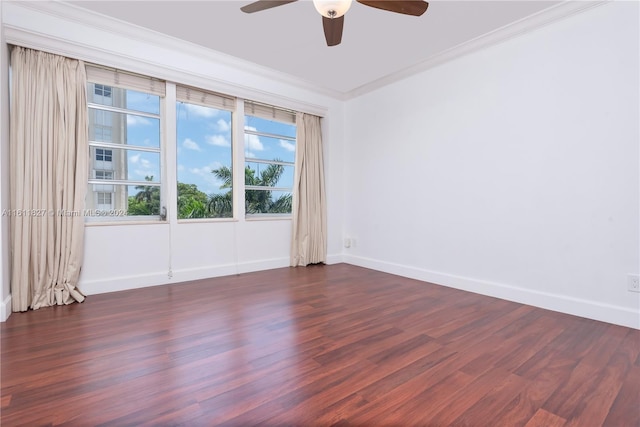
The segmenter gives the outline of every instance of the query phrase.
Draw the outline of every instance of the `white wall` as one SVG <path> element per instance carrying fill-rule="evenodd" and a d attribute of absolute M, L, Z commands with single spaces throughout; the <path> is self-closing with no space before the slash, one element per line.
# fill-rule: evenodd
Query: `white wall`
<path fill-rule="evenodd" d="M 9 208 L 10 197 L 9 182 L 8 176 L 9 172 L 9 73 L 8 65 L 9 61 L 8 47 L 5 42 L 3 29 L 0 27 L 0 121 L 2 124 L 0 127 L 0 211 Z M 0 321 L 5 321 L 10 315 L 11 309 L 9 255 L 9 216 L 0 216 L 0 245 L 3 249 L 0 253 Z M 3 5 L 0 1 L 0 16 L 2 16 Z"/>
<path fill-rule="evenodd" d="M 627 292 L 627 274 L 640 272 L 639 183 L 639 58 L 638 2 L 606 4 L 550 26 L 469 55 L 349 101 L 346 108 L 347 186 L 345 233 L 356 239 L 344 258 L 348 262 L 450 286 L 592 318 L 640 328 L 639 294 Z"/>
<path fill-rule="evenodd" d="M 344 106 L 342 102 L 305 86 L 295 84 L 295 79 L 252 67 L 190 44 L 118 22 L 112 22 L 66 5 L 50 3 L 6 3 L 3 20 L 9 42 L 157 77 L 185 84 L 313 113 L 318 111 L 324 114 L 323 124 L 328 198 L 328 253 L 330 262 L 340 261 L 342 248 L 342 147 Z M 267 220 L 188 223 L 177 223 L 174 212 L 171 224 L 156 224 L 92 226 L 85 227 L 85 256 L 79 287 L 85 295 L 271 268 L 288 266 L 291 229 L 291 220 Z M 168 153 L 167 164 L 175 164 L 174 154 Z"/>

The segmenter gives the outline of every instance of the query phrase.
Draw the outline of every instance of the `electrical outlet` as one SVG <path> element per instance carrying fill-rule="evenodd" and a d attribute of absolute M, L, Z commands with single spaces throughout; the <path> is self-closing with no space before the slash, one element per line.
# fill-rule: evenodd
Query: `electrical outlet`
<path fill-rule="evenodd" d="M 344 247 L 346 248 L 350 248 L 351 246 L 351 239 L 348 237 L 344 239 Z"/>
<path fill-rule="evenodd" d="M 640 292 L 640 275 L 634 274 L 629 274 L 628 277 L 628 290 L 632 292 Z"/>

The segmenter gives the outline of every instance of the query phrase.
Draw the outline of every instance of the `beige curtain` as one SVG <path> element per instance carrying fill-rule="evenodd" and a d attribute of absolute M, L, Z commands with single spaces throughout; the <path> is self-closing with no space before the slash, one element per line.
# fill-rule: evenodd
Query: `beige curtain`
<path fill-rule="evenodd" d="M 12 311 L 21 311 L 85 300 L 84 296 L 76 287 L 80 271 L 83 253 L 84 223 L 82 213 L 87 184 L 88 150 L 88 135 L 85 67 L 82 62 L 46 53 L 14 46 L 11 56 L 12 75 L 10 160 L 12 273 L 11 277 Z"/>
<path fill-rule="evenodd" d="M 294 187 L 292 207 L 292 236 L 290 266 L 305 266 L 309 264 L 326 262 L 326 202 L 324 180 L 323 153 L 320 118 L 309 114 L 298 113 L 296 118 L 297 132 Z"/>

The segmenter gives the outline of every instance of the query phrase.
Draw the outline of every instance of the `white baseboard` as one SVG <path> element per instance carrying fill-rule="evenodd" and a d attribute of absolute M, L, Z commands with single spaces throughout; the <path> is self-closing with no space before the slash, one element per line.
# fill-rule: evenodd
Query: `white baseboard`
<path fill-rule="evenodd" d="M 277 258 L 271 259 L 241 263 L 191 269 L 178 269 L 173 271 L 173 278 L 170 282 L 179 282 L 204 279 L 208 278 L 225 276 L 267 270 L 286 267 L 289 267 L 289 258 Z"/>
<path fill-rule="evenodd" d="M 12 297 L 13 296 L 9 295 L 1 302 L 0 307 L 0 322 L 4 322 L 8 319 L 12 312 Z"/>
<path fill-rule="evenodd" d="M 351 264 L 409 278 L 507 300 L 563 313 L 633 328 L 640 329 L 640 316 L 637 310 L 598 302 L 538 291 L 487 281 L 437 272 L 399 264 L 385 262 L 373 259 L 345 254 L 343 258 L 345 263 Z"/>
<path fill-rule="evenodd" d="M 334 254 L 332 255 L 327 255 L 326 264 L 329 265 L 336 264 L 344 262 L 342 254 Z"/>
<path fill-rule="evenodd" d="M 289 266 L 289 258 L 278 258 L 234 264 L 230 264 L 199 268 L 183 269 L 176 269 L 172 271 L 171 277 L 169 277 L 169 272 L 158 272 L 141 275 L 111 277 L 106 279 L 99 280 L 81 281 L 78 287 L 85 295 L 92 295 L 134 289 L 173 283 L 177 283 L 216 277 L 280 268 Z"/>
<path fill-rule="evenodd" d="M 174 269 L 170 278 L 168 272 L 158 272 L 140 275 L 110 277 L 106 279 L 81 281 L 78 287 L 85 295 L 92 295 L 173 283 L 177 283 L 210 278 L 281 268 L 289 266 L 289 258 L 277 258 L 236 264 L 229 264 L 198 268 Z M 342 254 L 327 256 L 327 264 L 335 264 L 343 262 Z"/>

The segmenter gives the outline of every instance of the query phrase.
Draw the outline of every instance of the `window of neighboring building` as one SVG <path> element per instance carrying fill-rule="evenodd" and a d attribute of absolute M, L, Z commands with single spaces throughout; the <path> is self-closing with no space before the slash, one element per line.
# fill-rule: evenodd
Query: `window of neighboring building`
<path fill-rule="evenodd" d="M 89 144 L 90 148 L 89 187 L 86 202 L 88 221 L 93 216 L 102 221 L 151 217 L 158 217 L 162 211 L 161 156 L 161 104 L 164 94 L 164 83 L 148 78 L 95 67 L 87 67 L 88 81 Z M 99 210 L 116 210 L 118 215 L 106 215 Z"/>
<path fill-rule="evenodd" d="M 176 91 L 177 104 L 176 109 L 177 181 L 177 219 L 224 218 L 233 218 L 233 191 L 232 182 L 233 140 L 232 133 L 233 113 L 236 103 L 234 98 L 183 86 L 177 86 Z"/>
<path fill-rule="evenodd" d="M 110 180 L 114 179 L 113 178 L 113 171 L 97 170 L 95 172 L 95 179 Z"/>
<path fill-rule="evenodd" d="M 101 84 L 94 84 L 94 95 L 93 100 L 97 103 L 107 105 L 112 105 L 111 100 L 111 92 L 112 88 L 110 86 L 106 86 Z"/>
<path fill-rule="evenodd" d="M 296 139 L 295 113 L 290 111 L 251 102 L 245 102 L 244 144 L 245 164 L 245 211 L 246 215 L 268 214 L 273 215 L 290 215 L 291 211 L 295 161 Z"/>
<path fill-rule="evenodd" d="M 113 194 L 112 192 L 95 192 L 97 200 L 96 202 L 97 204 L 97 209 L 102 210 L 112 210 L 113 208 L 112 202 Z"/>
<path fill-rule="evenodd" d="M 113 157 L 113 154 L 112 150 L 104 149 L 100 149 L 98 147 L 95 151 L 96 155 L 95 161 L 100 161 L 111 162 Z"/>

